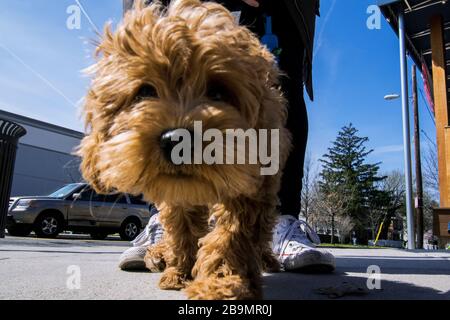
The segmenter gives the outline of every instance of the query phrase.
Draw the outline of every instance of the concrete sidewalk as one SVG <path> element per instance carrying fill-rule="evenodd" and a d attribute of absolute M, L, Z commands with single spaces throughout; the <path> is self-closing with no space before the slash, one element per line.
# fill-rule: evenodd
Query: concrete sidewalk
<path fill-rule="evenodd" d="M 185 299 L 183 292 L 165 291 L 160 290 L 157 285 L 160 275 L 146 272 L 122 272 L 117 267 L 117 261 L 121 253 L 128 247 L 128 243 L 117 241 L 97 241 L 78 239 L 58 239 L 52 240 L 8 237 L 0 240 L 0 299 Z M 450 252 L 413 252 L 391 249 L 331 249 L 337 260 L 337 271 L 332 275 L 315 275 L 288 273 L 269 274 L 264 276 L 265 299 L 330 299 L 328 295 L 319 294 L 318 289 L 330 287 L 340 287 L 345 284 L 362 290 L 359 295 L 348 295 L 339 299 L 450 299 Z M 381 290 L 368 290 L 366 285 L 368 276 L 367 268 L 372 265 L 380 266 L 381 274 Z M 81 273 L 81 286 L 79 290 L 69 289 L 67 285 L 73 271 L 69 266 L 78 266 Z"/>

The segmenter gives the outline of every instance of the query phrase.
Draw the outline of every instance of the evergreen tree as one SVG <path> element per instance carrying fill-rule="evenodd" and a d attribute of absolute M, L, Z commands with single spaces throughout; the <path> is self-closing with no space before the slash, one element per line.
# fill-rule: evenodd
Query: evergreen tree
<path fill-rule="evenodd" d="M 346 200 L 345 209 L 346 214 L 352 217 L 356 227 L 361 230 L 362 228 L 367 226 L 367 216 L 368 210 L 373 206 L 372 199 L 379 199 L 377 187 L 377 182 L 382 181 L 385 177 L 378 176 L 379 166 L 380 163 L 370 164 L 366 163 L 367 156 L 374 150 L 368 150 L 365 145 L 370 140 L 366 137 L 358 137 L 358 130 L 351 124 L 342 128 L 336 139 L 321 160 L 323 167 L 321 173 L 321 178 L 320 187 L 322 192 L 329 193 L 339 191 Z"/>

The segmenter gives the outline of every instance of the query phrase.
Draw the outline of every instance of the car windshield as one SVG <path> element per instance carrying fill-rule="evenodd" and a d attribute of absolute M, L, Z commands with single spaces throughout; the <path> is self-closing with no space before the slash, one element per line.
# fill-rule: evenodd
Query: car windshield
<path fill-rule="evenodd" d="M 80 184 L 69 184 L 57 190 L 49 195 L 49 197 L 56 198 L 63 198 L 70 194 L 71 193 L 76 189 L 80 187 Z"/>

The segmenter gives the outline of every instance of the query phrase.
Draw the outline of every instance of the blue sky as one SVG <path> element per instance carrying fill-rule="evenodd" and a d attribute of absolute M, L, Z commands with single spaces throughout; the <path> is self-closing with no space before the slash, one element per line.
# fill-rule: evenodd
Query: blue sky
<path fill-rule="evenodd" d="M 398 39 L 384 19 L 379 30 L 369 30 L 366 25 L 368 6 L 375 4 L 377 0 L 321 0 L 321 18 L 318 19 L 314 70 L 315 102 L 307 101 L 310 126 L 308 149 L 314 161 L 323 155 L 341 127 L 351 122 L 360 130 L 360 134 L 371 139 L 367 147 L 375 149 L 369 160 L 373 162 L 382 161 L 382 171 L 388 171 L 403 168 L 401 109 L 400 100 L 389 102 L 383 100 L 384 94 L 400 92 Z M 93 47 L 88 40 L 96 38 L 93 28 L 84 15 L 81 21 L 81 29 L 70 30 L 65 26 L 69 15 L 66 11 L 69 6 L 76 4 L 76 0 L 21 0 L 21 1 L 0 1 L 0 109 L 20 114 L 80 131 L 83 127 L 79 117 L 78 105 L 85 93 L 90 80 L 82 75 L 81 70 L 90 65 Z M 79 0 L 90 18 L 101 30 L 106 21 L 120 22 L 122 6 L 122 0 Z M 422 128 L 431 139 L 435 140 L 435 128 L 424 102 L 419 93 L 420 120 Z M 427 146 L 427 141 L 423 138 L 423 144 Z M 423 86 L 419 78 L 419 88 Z"/>

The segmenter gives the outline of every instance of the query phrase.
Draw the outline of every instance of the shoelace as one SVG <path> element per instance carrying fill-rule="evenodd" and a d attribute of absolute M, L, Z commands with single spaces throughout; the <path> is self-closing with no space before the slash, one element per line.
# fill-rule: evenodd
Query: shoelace
<path fill-rule="evenodd" d="M 315 244 L 320 244 L 320 239 L 310 225 L 304 221 L 297 219 L 291 223 L 282 241 L 280 241 L 282 245 L 280 252 L 280 256 L 283 255 L 290 241 L 295 240 L 299 243 L 299 246 L 303 247 L 305 246 L 304 241 L 307 240 Z M 303 225 L 304 231 L 302 228 Z"/>
<path fill-rule="evenodd" d="M 143 232 L 136 237 L 132 242 L 133 246 L 137 247 L 140 246 L 148 245 L 157 243 L 162 238 L 163 232 L 162 226 L 160 224 L 157 218 L 157 217 L 152 218 L 145 228 Z"/>
<path fill-rule="evenodd" d="M 138 247 L 143 246 L 146 241 L 147 243 L 149 236 L 149 231 L 150 227 L 151 226 L 147 225 L 144 230 L 145 231 L 141 232 L 133 241 L 130 242 L 134 245 L 132 246 Z"/>
<path fill-rule="evenodd" d="M 307 234 L 309 238 L 314 244 L 319 245 L 321 242 L 319 237 L 312 227 L 306 222 L 302 220 L 298 220 L 298 222 L 300 226 L 303 225 Z"/>

